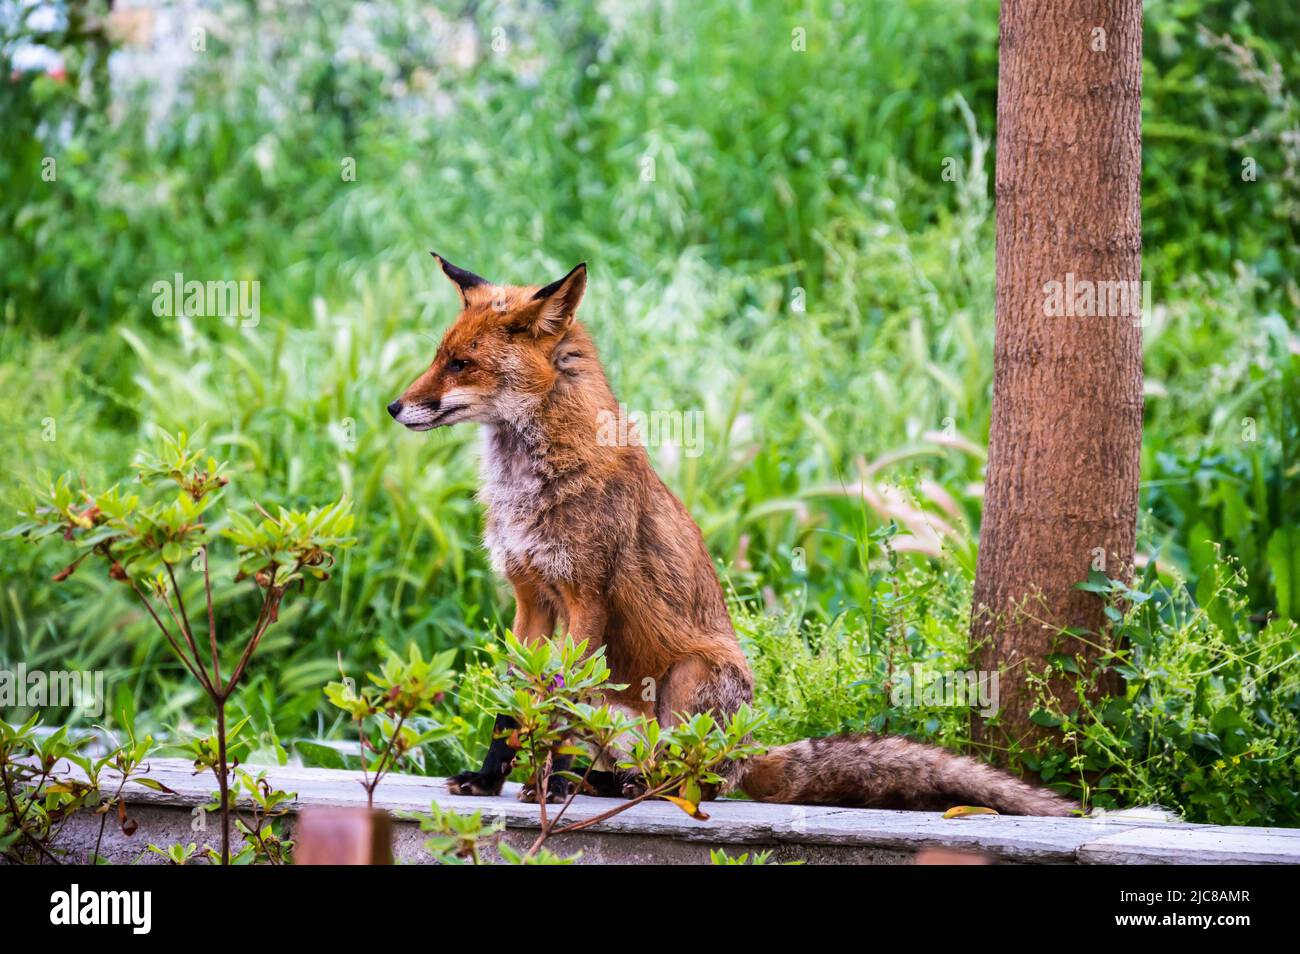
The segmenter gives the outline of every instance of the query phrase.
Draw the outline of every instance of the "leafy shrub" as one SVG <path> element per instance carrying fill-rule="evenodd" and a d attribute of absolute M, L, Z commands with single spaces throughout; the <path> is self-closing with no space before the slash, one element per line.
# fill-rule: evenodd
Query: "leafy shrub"
<path fill-rule="evenodd" d="M 127 836 L 135 831 L 138 823 L 128 814 L 126 792 L 131 783 L 163 790 L 162 784 L 146 776 L 146 757 L 153 747 L 153 738 L 136 739 L 131 733 L 124 744 L 110 746 L 102 756 L 92 757 L 82 752 L 93 741 L 90 735 L 73 736 L 64 726 L 42 736 L 37 717 L 33 716 L 19 727 L 0 719 L 0 857 L 18 863 L 61 863 L 69 854 L 59 843 L 59 835 L 70 817 L 84 811 L 101 817 L 95 844 L 85 859 L 72 859 L 87 864 L 99 864 L 103 834 L 111 817 Z M 79 770 L 79 775 L 67 772 L 67 763 Z M 116 779 L 106 775 L 107 768 L 116 773 Z"/>
<path fill-rule="evenodd" d="M 453 674 L 449 668 L 455 651 L 446 651 L 425 662 L 415 644 L 410 644 L 406 660 L 390 651 L 378 674 L 368 675 L 371 685 L 359 687 L 349 678 L 328 685 L 324 691 L 331 702 L 350 716 L 357 728 L 361 746 L 359 761 L 369 806 L 373 807 L 374 793 L 384 776 L 406 760 L 418 760 L 425 746 L 449 735 L 449 728 L 431 719 L 417 727 L 417 719 L 422 715 L 430 715 L 451 684 Z"/>
<path fill-rule="evenodd" d="M 221 818 L 221 864 L 231 864 L 230 821 L 237 789 L 243 787 L 265 813 L 273 812 L 280 799 L 260 780 L 237 774 L 233 790 L 228 745 L 247 719 L 227 731 L 226 707 L 267 630 L 278 621 L 280 604 L 291 587 L 302 588 L 307 578 L 327 579 L 336 552 L 351 545 L 352 520 L 346 500 L 304 513 L 281 508 L 275 517 L 259 507 L 263 518 L 258 523 L 232 510 L 217 520 L 220 535 L 234 544 L 235 583 L 251 579 L 260 597 L 260 606 L 251 623 L 243 621 L 248 634 L 236 656 L 219 632 L 210 553 L 215 541 L 207 513 L 228 483 L 225 464 L 192 447 L 184 431 L 175 437 L 163 433 L 155 453 L 141 452 L 135 462 L 139 495 L 116 484 L 102 491 L 74 491 L 72 475 L 61 476 L 30 508 L 27 521 L 10 529 L 6 535 L 36 542 L 57 536 L 80 552 L 53 580 L 65 581 L 89 558 L 105 564 L 108 578 L 125 586 L 144 609 L 178 659 L 204 691 L 214 711 L 216 727 L 212 737 L 195 739 L 189 744 L 196 769 L 213 772 L 218 785 L 217 809 Z M 282 852 L 257 813 L 245 832 L 252 850 L 278 862 Z M 200 588 L 207 617 L 197 635 L 192 624 L 182 580 L 190 583 L 190 606 Z M 227 612 L 223 613 L 221 632 L 233 628 Z M 200 649 L 200 637 L 206 630 L 206 646 Z"/>
<path fill-rule="evenodd" d="M 1064 737 L 1061 750 L 1025 762 L 1046 780 L 1064 780 L 1101 808 L 1157 803 L 1181 809 L 1190 820 L 1222 824 L 1298 824 L 1300 814 L 1300 624 L 1275 619 L 1261 629 L 1250 623 L 1245 578 L 1229 564 L 1217 563 L 1202 578 L 1194 596 L 1176 582 L 1166 586 L 1151 568 L 1135 587 L 1096 574 L 1083 586 L 1106 598 L 1117 644 L 1092 671 L 1081 671 L 1080 660 L 1058 656 L 1053 664 L 1081 674 L 1074 699 L 1043 698 L 1041 711 L 1047 724 L 1059 725 Z M 1124 696 L 1094 700 L 1084 690 L 1112 669 L 1125 678 Z"/>
<path fill-rule="evenodd" d="M 1230 562 L 1214 562 L 1193 591 L 1180 577 L 1161 575 L 1153 562 L 1133 586 L 1098 575 L 1081 585 L 1107 600 L 1117 645 L 1091 670 L 1075 657 L 1052 655 L 1051 667 L 1077 675 L 1074 694 L 1066 699 L 1050 695 L 1045 678 L 1036 680 L 1040 699 L 1035 721 L 1060 728 L 1061 742 L 1047 751 L 1012 753 L 1014 766 L 1029 770 L 1089 807 L 1111 808 L 1158 803 L 1182 812 L 1190 821 L 1223 824 L 1295 824 L 1300 792 L 1300 624 L 1275 618 L 1262 626 L 1251 619 L 1247 580 Z M 735 615 L 756 675 L 755 705 L 767 717 L 758 737 L 770 743 L 847 731 L 896 731 L 957 750 L 969 747 L 969 707 L 947 705 L 893 705 L 885 686 L 890 674 L 919 663 L 933 670 L 968 670 L 969 576 L 910 572 L 899 576 L 888 598 L 904 609 L 896 620 L 862 617 L 820 628 L 794 626 L 798 613 L 772 614 L 742 610 Z M 1094 702 L 1088 690 L 1112 670 L 1124 678 L 1124 694 Z M 891 625 L 906 636 L 890 642 Z"/>

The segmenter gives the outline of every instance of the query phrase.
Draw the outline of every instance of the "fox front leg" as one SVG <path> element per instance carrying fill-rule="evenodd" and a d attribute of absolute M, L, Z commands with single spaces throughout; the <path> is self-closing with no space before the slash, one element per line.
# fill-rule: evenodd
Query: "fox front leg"
<path fill-rule="evenodd" d="M 517 724 L 510 716 L 498 715 L 493 728 L 493 737 L 480 770 L 463 772 L 448 780 L 449 792 L 462 795 L 499 795 L 514 766 L 517 751 L 512 742 L 517 743 L 512 737 Z M 557 617 L 553 605 L 536 581 L 524 575 L 510 577 L 516 596 L 516 609 L 513 630 L 517 638 L 526 644 L 550 637 L 554 631 Z"/>
<path fill-rule="evenodd" d="M 603 600 L 598 596 L 585 593 L 577 588 L 561 586 L 559 592 L 564 604 L 565 632 L 576 642 L 587 641 L 587 652 L 591 653 L 603 645 L 607 613 Z M 547 802 L 559 802 L 565 800 L 573 790 L 574 783 L 560 774 L 569 770 L 572 764 L 572 755 L 552 753 L 551 770 L 547 786 Z M 537 802 L 536 786 L 530 782 L 520 792 L 520 800 L 527 802 Z"/>
<path fill-rule="evenodd" d="M 591 654 L 604 645 L 608 612 L 605 599 L 601 594 L 576 587 L 564 586 L 559 590 L 564 603 L 565 632 L 577 643 L 585 640 L 587 644 L 587 653 Z"/>
<path fill-rule="evenodd" d="M 554 633 L 557 617 L 553 591 L 548 592 L 538 581 L 527 573 L 509 576 L 516 598 L 516 609 L 513 627 L 513 634 L 526 645 L 532 645 L 538 640 L 550 638 Z"/>
<path fill-rule="evenodd" d="M 508 715 L 498 715 L 493 726 L 493 738 L 481 768 L 476 771 L 466 771 L 448 779 L 448 789 L 454 795 L 498 796 L 515 765 L 518 741 L 513 736 L 518 723 Z M 555 773 L 567 771 L 571 762 L 571 755 L 553 755 L 552 774 L 549 779 L 547 802 L 558 802 L 566 798 L 571 790 L 571 784 L 569 780 Z M 535 787 L 528 783 L 520 792 L 520 800 L 527 802 L 536 801 Z"/>
<path fill-rule="evenodd" d="M 481 768 L 477 771 L 466 771 L 448 779 L 448 789 L 452 794 L 490 796 L 499 795 L 514 766 L 517 751 L 511 744 L 511 737 L 518 724 L 510 716 L 498 715 L 493 726 L 493 737 Z"/>

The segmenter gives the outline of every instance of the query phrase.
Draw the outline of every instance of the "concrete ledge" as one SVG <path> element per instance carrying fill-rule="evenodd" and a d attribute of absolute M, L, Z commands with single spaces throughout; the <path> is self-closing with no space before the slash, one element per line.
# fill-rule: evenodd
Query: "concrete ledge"
<path fill-rule="evenodd" d="M 710 819 L 698 822 L 662 800 L 640 804 L 583 832 L 556 837 L 547 845 L 561 855 L 583 851 L 583 863 L 708 863 L 710 848 L 725 848 L 731 853 L 772 849 L 778 859 L 824 863 L 907 864 L 924 848 L 977 853 L 992 862 L 1039 864 L 1300 864 L 1300 829 L 1246 828 L 1170 823 L 1155 817 L 1112 812 L 1100 818 L 1039 818 L 990 815 L 948 820 L 936 813 L 773 805 L 724 799 L 703 806 Z M 148 775 L 172 790 L 172 794 L 130 784 L 127 790 L 130 813 L 140 827 L 128 838 L 110 821 L 105 833 L 102 854 L 118 863 L 162 861 L 146 845 L 217 841 L 212 824 L 191 810 L 208 802 L 215 787 L 210 775 L 194 776 L 192 765 L 184 760 L 152 759 Z M 485 816 L 505 821 L 507 841 L 517 848 L 529 847 L 539 826 L 538 807 L 516 801 L 518 786 L 511 784 L 500 798 L 449 795 L 443 779 L 391 774 L 378 789 L 374 806 L 394 813 L 427 812 L 432 801 L 461 814 L 481 810 Z M 297 793 L 294 810 L 315 806 L 365 806 L 365 795 L 356 773 L 330 769 L 266 766 L 267 777 L 277 788 Z M 84 860 L 99 831 L 99 817 L 85 813 L 70 820 L 57 843 L 70 851 L 69 861 Z M 394 855 L 403 862 L 418 863 L 429 861 L 417 823 L 400 820 L 394 827 Z M 566 822 L 590 819 L 621 803 L 617 800 L 581 796 L 565 815 Z M 286 817 L 290 837 L 296 817 Z M 255 773 L 264 767 L 245 766 Z"/>

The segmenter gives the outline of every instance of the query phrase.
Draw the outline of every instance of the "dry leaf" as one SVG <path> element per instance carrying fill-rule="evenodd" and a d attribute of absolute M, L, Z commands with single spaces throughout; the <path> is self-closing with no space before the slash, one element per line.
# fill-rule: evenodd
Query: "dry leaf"
<path fill-rule="evenodd" d="M 674 796 L 670 796 L 664 795 L 664 799 L 673 803 L 694 819 L 703 821 L 708 820 L 709 816 L 701 811 L 697 804 L 693 803 L 686 799 Z"/>
<path fill-rule="evenodd" d="M 981 815 L 998 815 L 998 812 L 990 808 L 979 806 L 956 806 L 949 809 L 943 814 L 943 818 L 947 819 Z"/>

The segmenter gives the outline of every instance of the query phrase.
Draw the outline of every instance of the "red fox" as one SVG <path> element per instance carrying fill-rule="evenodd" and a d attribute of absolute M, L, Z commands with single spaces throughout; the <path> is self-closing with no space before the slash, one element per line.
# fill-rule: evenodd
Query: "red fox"
<path fill-rule="evenodd" d="M 678 714 L 708 711 L 724 719 L 753 698 L 752 674 L 731 623 L 721 586 L 700 531 L 685 508 L 656 475 L 641 444 L 598 439 L 598 422 L 619 409 L 589 335 L 575 317 L 588 281 L 585 262 L 545 287 L 496 285 L 433 255 L 459 293 L 462 307 L 430 365 L 387 409 L 397 422 L 415 431 L 473 422 L 484 426 L 480 500 L 487 506 L 485 540 L 493 565 L 513 586 L 516 602 L 513 630 L 523 642 L 550 638 L 559 622 L 574 638 L 604 649 L 614 682 L 630 686 L 609 702 L 670 725 Z M 983 805 L 1008 814 L 1065 815 L 1073 808 L 1066 799 L 967 757 L 897 737 L 850 735 L 796 742 L 729 766 L 722 790 L 738 789 L 761 801 L 938 811 L 959 804 Z M 499 794 L 516 755 L 504 738 L 514 725 L 500 718 L 484 765 L 449 780 L 453 793 Z M 600 772 L 616 795 L 635 792 L 634 780 Z M 569 782 L 556 776 L 547 800 L 563 797 Z M 645 685 L 656 686 L 652 701 L 642 699 Z"/>

